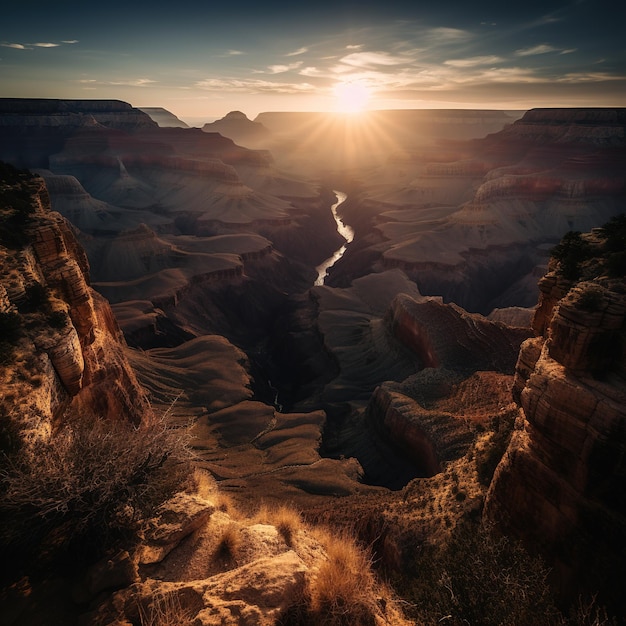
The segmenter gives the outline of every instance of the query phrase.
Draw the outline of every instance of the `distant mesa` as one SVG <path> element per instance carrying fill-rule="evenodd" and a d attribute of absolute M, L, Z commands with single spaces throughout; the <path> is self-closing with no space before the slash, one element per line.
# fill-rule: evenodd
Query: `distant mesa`
<path fill-rule="evenodd" d="M 117 100 L 76 100 L 54 99 L 0 98 L 0 126 L 56 127 L 87 126 L 96 124 L 109 128 L 115 128 L 119 130 L 135 130 L 139 128 L 148 128 L 156 126 L 155 122 L 146 114 L 125 102 Z"/>
<path fill-rule="evenodd" d="M 251 121 L 245 114 L 240 111 L 231 111 L 224 117 L 214 122 L 205 124 L 202 129 L 205 132 L 216 132 L 232 139 L 236 143 L 253 146 L 259 145 L 270 138 L 271 133 L 261 122 Z"/>
<path fill-rule="evenodd" d="M 151 119 L 157 123 L 161 127 L 189 128 L 189 125 L 172 113 L 166 109 L 161 107 L 137 107 L 142 111 L 151 117 Z"/>

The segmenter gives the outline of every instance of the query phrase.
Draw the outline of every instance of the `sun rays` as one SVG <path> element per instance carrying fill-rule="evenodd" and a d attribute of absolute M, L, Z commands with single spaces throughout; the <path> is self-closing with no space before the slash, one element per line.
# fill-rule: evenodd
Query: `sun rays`
<path fill-rule="evenodd" d="M 333 89 L 333 93 L 335 97 L 335 108 L 336 112 L 345 113 L 359 113 L 366 109 L 371 96 L 371 90 L 364 84 L 359 82 L 343 81 L 336 84 Z"/>

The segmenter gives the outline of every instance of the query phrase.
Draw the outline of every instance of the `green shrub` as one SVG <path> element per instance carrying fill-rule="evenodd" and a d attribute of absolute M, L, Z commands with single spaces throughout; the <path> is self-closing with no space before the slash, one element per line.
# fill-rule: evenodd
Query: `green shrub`
<path fill-rule="evenodd" d="M 626 248 L 626 214 L 622 214 L 613 217 L 606 223 L 602 226 L 601 231 L 602 235 L 606 240 L 605 247 L 608 252 L 623 252 Z"/>
<path fill-rule="evenodd" d="M 560 243 L 555 246 L 551 251 L 551 256 L 560 262 L 560 270 L 563 276 L 569 280 L 575 280 L 580 277 L 580 264 L 591 257 L 591 246 L 581 236 L 580 232 L 570 231 L 563 236 Z"/>

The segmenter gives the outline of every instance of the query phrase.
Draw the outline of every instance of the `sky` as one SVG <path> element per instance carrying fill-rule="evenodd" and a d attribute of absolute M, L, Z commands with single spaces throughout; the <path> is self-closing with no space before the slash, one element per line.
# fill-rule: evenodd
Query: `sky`
<path fill-rule="evenodd" d="M 138 107 L 162 106 L 190 123 L 222 117 L 232 110 L 241 110 L 252 119 L 262 111 L 331 111 L 355 109 L 439 108 L 520 109 L 548 106 L 626 106 L 626 0 L 499 0 L 380 1 L 324 0 L 294 4 L 273 0 L 247 1 L 183 0 L 168 3 L 112 0 L 106 3 L 68 0 L 59 2 L 12 2 L 0 20 L 0 97 L 119 99 Z"/>

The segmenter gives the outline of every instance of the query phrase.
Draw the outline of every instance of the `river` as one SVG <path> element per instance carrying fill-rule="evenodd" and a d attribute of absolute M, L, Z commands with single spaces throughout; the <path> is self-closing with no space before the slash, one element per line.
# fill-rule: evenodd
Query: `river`
<path fill-rule="evenodd" d="M 337 232 L 346 240 L 342 247 L 335 251 L 333 255 L 315 268 L 319 275 L 314 283 L 316 286 L 323 285 L 329 269 L 342 257 L 346 250 L 348 244 L 354 239 L 354 230 L 349 226 L 345 225 L 337 213 L 338 208 L 347 198 L 347 194 L 334 190 L 334 192 L 337 197 L 337 201 L 330 207 L 337 226 Z"/>

